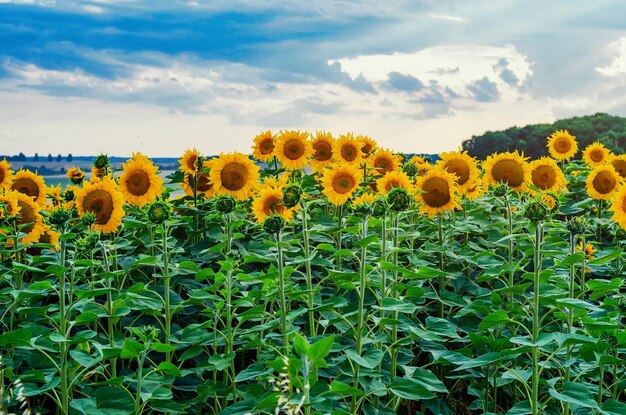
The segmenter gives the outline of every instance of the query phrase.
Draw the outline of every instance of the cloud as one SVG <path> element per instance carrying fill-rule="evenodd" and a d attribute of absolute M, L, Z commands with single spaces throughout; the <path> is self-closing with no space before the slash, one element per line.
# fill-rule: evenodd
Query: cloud
<path fill-rule="evenodd" d="M 414 92 L 422 90 L 424 87 L 423 83 L 416 78 L 410 75 L 405 75 L 398 72 L 393 71 L 388 73 L 388 78 L 387 83 L 391 88 L 402 91 L 409 92 Z"/>
<path fill-rule="evenodd" d="M 500 94 L 496 83 L 491 81 L 486 77 L 481 78 L 483 79 L 477 80 L 470 84 L 467 88 L 476 100 L 480 102 L 490 102 L 498 100 Z"/>

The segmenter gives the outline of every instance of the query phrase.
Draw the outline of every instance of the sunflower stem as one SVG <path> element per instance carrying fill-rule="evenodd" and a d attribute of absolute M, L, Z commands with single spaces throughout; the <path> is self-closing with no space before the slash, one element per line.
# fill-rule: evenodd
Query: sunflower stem
<path fill-rule="evenodd" d="M 533 280 L 532 325 L 532 340 L 533 344 L 532 349 L 532 392 L 531 401 L 532 415 L 537 415 L 540 413 L 539 408 L 539 348 L 536 344 L 540 333 L 540 321 L 539 310 L 540 290 L 539 286 L 540 282 L 540 275 L 542 264 L 542 257 L 543 223 L 540 221 L 536 223 L 534 247 L 534 276 Z"/>
<path fill-rule="evenodd" d="M 571 263 L 569 267 L 568 283 L 569 295 L 569 299 L 574 299 L 575 281 L 575 264 Z M 574 319 L 574 307 L 570 306 L 568 311 L 567 318 L 568 333 L 572 334 L 574 331 L 573 323 Z M 576 249 L 575 240 L 576 242 L 576 237 L 574 233 L 570 233 L 569 244 L 570 255 L 574 254 Z M 565 371 L 564 383 L 570 382 L 570 366 L 568 365 Z M 566 361 L 570 361 L 572 353 L 573 346 L 569 344 L 566 354 Z M 568 415 L 570 412 L 569 404 L 567 401 L 564 405 L 564 415 Z"/>
<path fill-rule="evenodd" d="M 340 251 L 342 246 L 342 236 L 343 214 L 344 206 L 343 204 L 338 207 L 338 220 L 337 243 L 337 251 Z M 342 263 L 342 256 L 338 254 L 336 261 L 336 266 L 338 271 L 341 271 Z"/>
<path fill-rule="evenodd" d="M 315 315 L 313 310 L 314 304 L 314 294 L 312 280 L 312 271 L 310 255 L 310 238 L 308 224 L 308 207 L 306 201 L 302 205 L 302 220 L 304 244 L 305 263 L 306 275 L 307 297 L 307 302 L 309 325 L 309 332 L 312 337 L 316 337 L 316 332 Z"/>
<path fill-rule="evenodd" d="M 395 377 L 397 368 L 397 357 L 398 325 L 394 324 L 392 331 L 391 354 L 391 359 L 390 378 L 393 383 Z M 399 213 L 394 211 L 392 220 L 393 222 L 392 236 L 393 240 L 392 249 L 393 249 L 392 256 L 393 265 L 397 268 L 398 264 L 398 245 L 399 219 L 398 221 Z M 397 274 L 395 270 L 392 273 L 392 281 L 394 285 L 397 281 Z M 394 311 L 392 319 L 397 320 L 398 318 L 398 311 Z M 394 297 L 393 293 L 390 297 Z"/>
<path fill-rule="evenodd" d="M 169 274 L 169 255 L 167 242 L 168 234 L 168 229 L 167 222 L 164 222 L 162 229 L 163 233 L 162 242 L 163 268 L 164 311 L 165 311 L 164 317 L 165 321 L 165 343 L 168 347 L 170 345 L 171 327 L 172 314 L 170 300 L 170 283 L 171 278 Z M 166 362 L 171 363 L 171 353 L 168 349 L 166 353 Z"/>
<path fill-rule="evenodd" d="M 442 214 L 437 215 L 438 231 L 438 242 L 440 247 L 439 258 L 439 270 L 444 271 L 444 253 L 443 251 L 444 247 L 443 224 L 443 219 Z M 442 297 L 446 288 L 446 281 L 444 276 L 438 276 L 439 298 L 439 309 L 438 311 L 440 319 L 444 317 L 444 305 Z"/>
<path fill-rule="evenodd" d="M 287 316 L 287 304 L 285 292 L 285 282 L 283 258 L 282 241 L 282 232 L 280 231 L 276 234 L 277 250 L 278 254 L 277 259 L 279 279 L 278 289 L 279 293 L 280 307 L 281 327 L 283 355 L 288 356 L 288 346 L 287 323 L 286 314 Z"/>

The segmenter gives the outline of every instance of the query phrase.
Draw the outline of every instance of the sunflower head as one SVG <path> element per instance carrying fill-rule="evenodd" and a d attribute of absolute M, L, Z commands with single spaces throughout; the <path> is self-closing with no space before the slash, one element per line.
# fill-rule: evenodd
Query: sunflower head
<path fill-rule="evenodd" d="M 274 136 L 270 130 L 262 132 L 255 137 L 253 146 L 252 146 L 254 158 L 260 161 L 264 162 L 268 162 L 272 159 L 274 154 L 275 140 Z"/>
<path fill-rule="evenodd" d="M 541 191 L 547 191 L 552 192 L 564 190 L 567 184 L 564 174 L 553 158 L 543 157 L 530 163 L 531 181 L 534 186 Z"/>
<path fill-rule="evenodd" d="M 400 168 L 401 164 L 400 160 L 398 156 L 393 154 L 390 150 L 381 148 L 377 150 L 375 154 L 371 156 L 368 160 L 369 165 L 377 174 L 384 175 L 389 172 L 398 170 Z"/>
<path fill-rule="evenodd" d="M 611 159 L 612 153 L 602 143 L 598 142 L 594 142 L 586 147 L 583 153 L 583 159 L 587 165 L 593 168 L 602 165 L 606 163 Z"/>
<path fill-rule="evenodd" d="M 31 197 L 33 200 L 41 206 L 45 206 L 46 202 L 46 186 L 42 177 L 37 174 L 30 171 L 21 169 L 15 175 L 10 189 Z"/>
<path fill-rule="evenodd" d="M 591 198 L 596 199 L 610 200 L 623 183 L 623 180 L 615 170 L 611 164 L 604 165 L 601 165 L 593 169 L 589 175 L 586 182 L 586 188 L 587 192 Z"/>
<path fill-rule="evenodd" d="M 203 161 L 198 150 L 194 149 L 187 149 L 183 155 L 178 161 L 180 165 L 180 170 L 185 174 L 193 175 L 199 172 L 203 165 Z"/>
<path fill-rule="evenodd" d="M 483 178 L 488 185 L 496 185 L 501 183 L 505 183 L 511 188 L 517 191 L 525 191 L 530 178 L 530 168 L 525 158 L 517 152 L 506 152 L 492 155 L 488 157 L 483 164 L 483 168 L 485 172 Z"/>
<path fill-rule="evenodd" d="M 158 167 L 151 161 L 140 153 L 137 153 L 123 164 L 123 172 L 119 179 L 119 187 L 127 202 L 140 207 L 150 203 L 157 199 L 163 191 L 163 180 L 158 175 Z"/>
<path fill-rule="evenodd" d="M 419 174 L 419 170 L 418 166 L 410 162 L 406 162 L 402 167 L 402 171 L 407 174 L 410 178 L 413 178 Z"/>
<path fill-rule="evenodd" d="M 225 214 L 231 213 L 235 210 L 236 206 L 236 200 L 230 195 L 221 195 L 216 199 L 215 203 L 216 208 L 220 213 Z"/>
<path fill-rule="evenodd" d="M 360 174 L 353 165 L 347 164 L 342 165 L 337 165 L 325 171 L 322 180 L 323 193 L 326 195 L 330 203 L 337 205 L 343 205 L 353 194 L 358 187 L 360 182 Z"/>
<path fill-rule="evenodd" d="M 555 159 L 560 161 L 563 160 L 569 160 L 574 157 L 578 149 L 578 145 L 574 136 L 573 136 L 566 130 L 557 130 L 548 137 L 547 147 L 551 156 Z"/>
<path fill-rule="evenodd" d="M 298 205 L 302 197 L 302 189 L 299 185 L 295 184 L 291 184 L 284 188 L 283 193 L 283 204 L 288 208 L 292 208 Z"/>
<path fill-rule="evenodd" d="M 258 183 L 259 177 L 259 168 L 250 158 L 243 154 L 235 152 L 230 154 L 221 154 L 218 158 L 211 160 L 211 170 L 209 176 L 210 181 L 214 186 L 216 194 L 220 195 L 224 194 L 232 196 L 239 200 L 244 200 L 248 198 Z"/>
<path fill-rule="evenodd" d="M 548 217 L 550 212 L 550 208 L 544 203 L 540 200 L 534 199 L 530 199 L 527 203 L 524 209 L 524 216 L 532 222 L 539 222 L 544 221 Z"/>
<path fill-rule="evenodd" d="M 59 184 L 55 186 L 47 186 L 47 191 L 46 193 L 48 198 L 50 198 L 53 206 L 57 206 L 60 205 L 63 200 L 62 195 L 61 185 Z"/>
<path fill-rule="evenodd" d="M 390 171 L 377 181 L 377 189 L 381 194 L 385 194 L 389 193 L 392 189 L 397 187 L 409 190 L 411 187 L 411 181 L 409 177 L 406 173 L 399 171 Z"/>
<path fill-rule="evenodd" d="M 51 225 L 55 226 L 58 230 L 64 228 L 68 221 L 72 220 L 72 214 L 71 210 L 66 209 L 63 207 L 59 207 L 49 212 L 48 221 Z"/>
<path fill-rule="evenodd" d="M 461 191 L 463 191 L 472 186 L 477 178 L 479 173 L 476 160 L 467 153 L 467 151 L 457 151 L 453 152 L 445 152 L 440 154 L 440 159 L 437 163 L 438 167 L 450 173 L 454 174 L 457 178 L 457 183 Z"/>
<path fill-rule="evenodd" d="M 377 149 L 377 145 L 376 141 L 371 138 L 370 136 L 359 135 L 355 138 L 362 143 L 361 150 L 362 154 L 365 159 L 369 158 Z"/>
<path fill-rule="evenodd" d="M 88 183 L 78 190 L 76 196 L 76 205 L 79 215 L 83 216 L 86 212 L 90 212 L 94 214 L 96 218 L 93 227 L 103 233 L 110 233 L 116 231 L 122 221 L 124 214 L 123 206 L 124 202 L 123 195 L 113 180 L 107 177 L 95 183 Z"/>
<path fill-rule="evenodd" d="M 163 223 L 170 218 L 172 208 L 170 204 L 162 200 L 158 200 L 153 202 L 148 206 L 147 211 L 147 216 L 151 223 L 158 225 Z"/>
<path fill-rule="evenodd" d="M 292 220 L 294 212 L 294 208 L 288 208 L 283 202 L 284 195 L 281 189 L 267 188 L 259 192 L 259 194 L 253 199 L 252 206 L 252 211 L 258 223 L 262 223 L 272 216 L 279 216 L 286 222 Z"/>
<path fill-rule="evenodd" d="M 10 168 L 11 164 L 7 162 L 6 158 L 0 161 L 0 189 L 10 188 L 12 182 L 13 176 L 13 172 Z"/>
<path fill-rule="evenodd" d="M 459 189 L 456 180 L 456 176 L 444 170 L 438 168 L 434 168 L 421 177 L 417 179 L 415 187 L 417 191 L 416 199 L 420 205 L 420 212 L 433 217 L 442 212 L 457 209 L 461 209 L 457 202 L 457 193 Z"/>
<path fill-rule="evenodd" d="M 363 160 L 363 155 L 361 149 L 363 143 L 351 134 L 340 135 L 338 140 L 334 144 L 333 154 L 335 155 L 337 160 L 348 164 L 359 163 Z"/>
<path fill-rule="evenodd" d="M 626 186 L 622 186 L 613 196 L 611 199 L 611 205 L 609 210 L 613 212 L 612 219 L 615 222 L 620 225 L 622 229 L 626 230 Z"/>
<path fill-rule="evenodd" d="M 385 216 L 389 208 L 388 203 L 387 205 L 386 197 L 382 196 L 377 196 L 372 204 L 372 212 L 373 216 L 377 218 L 381 218 Z"/>
<path fill-rule="evenodd" d="M 557 212 L 558 211 L 560 206 L 560 202 L 558 197 L 555 193 L 551 192 L 544 192 L 540 194 L 539 200 L 542 202 L 548 207 L 551 213 Z"/>
<path fill-rule="evenodd" d="M 271 215 L 264 220 L 263 224 L 263 228 L 267 233 L 272 234 L 278 234 L 282 230 L 285 225 L 285 219 L 280 215 Z"/>
<path fill-rule="evenodd" d="M 619 155 L 615 155 L 610 158 L 610 161 L 613 166 L 618 174 L 623 178 L 626 178 L 626 154 L 621 154 Z"/>
<path fill-rule="evenodd" d="M 393 187 L 387 194 L 387 203 L 391 210 L 398 212 L 406 210 L 411 206 L 412 199 L 407 189 L 400 187 Z"/>
<path fill-rule="evenodd" d="M 76 185 L 80 185 L 83 181 L 85 177 L 85 174 L 83 170 L 79 168 L 75 167 L 70 167 L 66 172 L 66 176 L 72 183 Z"/>
<path fill-rule="evenodd" d="M 373 205 L 375 201 L 375 198 L 373 194 L 366 192 L 358 196 L 353 199 L 352 204 L 355 212 L 365 215 L 373 214 Z"/>
<path fill-rule="evenodd" d="M 212 182 L 211 182 L 209 174 L 206 170 L 210 168 L 216 159 L 203 160 L 203 168 L 196 174 L 184 174 L 184 180 L 180 185 L 183 189 L 186 195 L 193 197 L 194 195 L 194 186 L 198 195 L 200 195 L 209 198 L 213 197 L 215 190 Z"/>
<path fill-rule="evenodd" d="M 274 150 L 276 156 L 284 168 L 290 170 L 294 170 L 303 169 L 308 163 L 312 153 L 311 143 L 308 139 L 308 132 L 292 131 L 281 131 L 277 139 Z"/>
<path fill-rule="evenodd" d="M 5 221 L 16 218 L 19 213 L 19 208 L 18 203 L 17 192 L 10 191 L 3 194 L 0 192 L 0 221 Z"/>
<path fill-rule="evenodd" d="M 577 216 L 567 220 L 566 225 L 567 230 L 574 235 L 581 235 L 585 233 L 589 228 L 589 221 L 585 217 Z"/>
<path fill-rule="evenodd" d="M 320 171 L 331 164 L 333 160 L 333 150 L 335 141 L 330 132 L 321 131 L 317 131 L 315 138 L 311 141 L 312 153 L 310 160 L 310 164 L 315 170 Z"/>
<path fill-rule="evenodd" d="M 16 223 L 22 233 L 26 234 L 20 242 L 24 245 L 37 242 L 44 231 L 43 219 L 40 212 L 40 206 L 34 202 L 32 198 L 24 193 L 16 192 L 15 196 L 17 200 L 19 215 Z"/>
<path fill-rule="evenodd" d="M 110 166 L 108 155 L 104 154 L 99 154 L 94 161 L 93 166 L 98 169 L 106 169 Z"/>

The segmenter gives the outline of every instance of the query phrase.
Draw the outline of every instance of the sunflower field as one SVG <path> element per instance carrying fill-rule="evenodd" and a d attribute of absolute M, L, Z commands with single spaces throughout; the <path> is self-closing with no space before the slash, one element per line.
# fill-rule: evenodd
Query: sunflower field
<path fill-rule="evenodd" d="M 139 152 L 114 172 L 106 155 L 97 156 L 89 179 L 81 169 L 68 169 L 69 187 L 47 186 L 42 177 L 28 170 L 13 171 L 7 160 L 0 162 L 0 413 L 113 415 L 118 414 L 358 414 L 375 415 L 506 414 L 515 415 L 626 414 L 626 288 L 623 277 L 626 216 L 626 155 L 613 154 L 597 142 L 580 151 L 575 137 L 560 129 L 545 140 L 551 156 L 532 161 L 517 152 L 497 153 L 480 162 L 461 151 L 441 153 L 436 164 L 427 158 L 392 153 L 368 137 L 294 131 L 264 132 L 255 137 L 251 154 L 232 153 L 210 158 L 191 148 L 180 158 L 180 170 L 163 180 L 155 163 Z"/>

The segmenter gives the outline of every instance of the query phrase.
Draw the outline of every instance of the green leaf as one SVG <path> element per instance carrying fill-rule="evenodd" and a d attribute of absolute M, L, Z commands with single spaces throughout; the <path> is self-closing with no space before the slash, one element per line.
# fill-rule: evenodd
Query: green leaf
<path fill-rule="evenodd" d="M 622 415 L 626 414 L 626 403 L 620 402 L 612 399 L 608 399 L 604 404 L 600 412 L 604 415 Z"/>
<path fill-rule="evenodd" d="M 177 377 L 182 377 L 183 375 L 179 368 L 178 367 L 172 363 L 168 362 L 161 362 L 156 369 L 166 374 L 168 374 Z"/>
<path fill-rule="evenodd" d="M 454 371 L 465 370 L 473 368 L 487 366 L 500 361 L 503 360 L 503 356 L 499 353 L 495 352 L 490 352 L 483 355 L 476 357 L 478 358 L 471 359 L 462 364 L 458 367 L 454 369 Z"/>
<path fill-rule="evenodd" d="M 487 329 L 507 324 L 512 321 L 505 310 L 500 310 L 493 312 L 488 315 L 483 319 L 479 325 L 479 329 Z"/>
<path fill-rule="evenodd" d="M 565 382 L 562 392 L 558 392 L 554 389 L 549 389 L 549 394 L 556 399 L 562 402 L 578 405 L 589 408 L 597 409 L 598 405 L 588 387 L 579 383 L 569 382 Z"/>
<path fill-rule="evenodd" d="M 178 347 L 172 345 L 168 345 L 163 343 L 154 343 L 151 345 L 151 349 L 161 353 L 173 352 L 173 351 L 177 350 Z"/>
<path fill-rule="evenodd" d="M 605 263 L 616 259 L 621 257 L 622 253 L 622 249 L 615 249 L 614 251 L 607 255 L 603 257 L 597 258 L 588 262 L 589 265 L 596 265 Z"/>
<path fill-rule="evenodd" d="M 416 367 L 410 377 L 414 381 L 418 383 L 424 387 L 428 390 L 435 393 L 449 393 L 444 383 L 437 378 L 435 374 L 428 370 L 418 367 Z"/>
<path fill-rule="evenodd" d="M 354 362 L 360 366 L 370 369 L 374 369 L 381 362 L 383 355 L 382 350 L 373 348 L 366 351 L 363 356 L 359 356 L 354 350 L 350 349 L 345 349 L 345 354 Z"/>
<path fill-rule="evenodd" d="M 321 339 L 314 343 L 308 348 L 307 355 L 311 360 L 315 364 L 323 360 L 329 353 L 334 342 L 335 336 L 331 335 Z"/>
<path fill-rule="evenodd" d="M 122 415 L 135 413 L 134 402 L 132 396 L 125 389 L 107 386 L 106 386 L 97 389 L 95 392 L 95 396 L 97 403 L 98 409 L 103 410 L 108 410 L 107 413 L 113 413 Z"/>
<path fill-rule="evenodd" d="M 128 359 L 135 358 L 141 356 L 144 352 L 144 345 L 134 340 L 130 339 L 125 339 L 120 356 L 123 359 Z"/>
<path fill-rule="evenodd" d="M 299 334 L 300 333 L 295 333 L 294 338 L 294 346 L 295 350 L 298 355 L 302 356 L 306 355 L 309 347 L 309 344 L 305 337 Z"/>
<path fill-rule="evenodd" d="M 0 346 L 30 346 L 30 341 L 33 336 L 29 330 L 25 329 L 17 329 L 0 335 Z"/>
<path fill-rule="evenodd" d="M 228 355 L 220 354 L 214 355 L 210 357 L 208 361 L 212 365 L 219 371 L 223 370 L 230 366 L 231 362 L 235 359 L 235 354 L 236 353 L 232 352 Z"/>
<path fill-rule="evenodd" d="M 335 380 L 331 382 L 330 388 L 330 392 L 337 393 L 342 395 L 355 396 L 359 397 L 365 394 L 360 390 L 339 381 Z"/>
<path fill-rule="evenodd" d="M 435 397 L 435 395 L 419 383 L 412 379 L 404 378 L 396 378 L 389 386 L 389 390 L 395 395 L 401 398 L 414 401 L 427 400 Z"/>
<path fill-rule="evenodd" d="M 254 379 L 264 376 L 272 372 L 271 368 L 264 369 L 263 363 L 254 363 L 243 370 L 237 374 L 235 378 L 235 382 L 242 382 L 247 380 Z"/>

